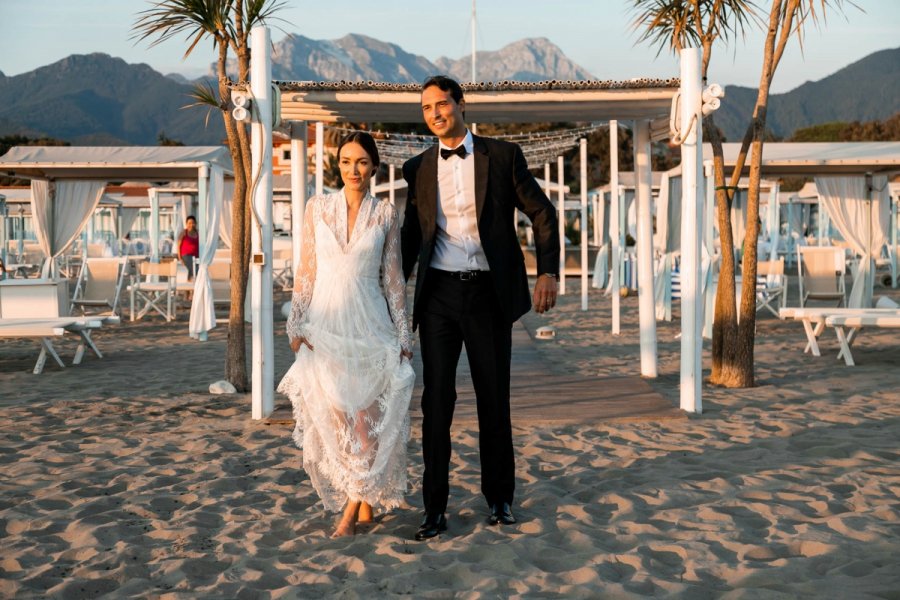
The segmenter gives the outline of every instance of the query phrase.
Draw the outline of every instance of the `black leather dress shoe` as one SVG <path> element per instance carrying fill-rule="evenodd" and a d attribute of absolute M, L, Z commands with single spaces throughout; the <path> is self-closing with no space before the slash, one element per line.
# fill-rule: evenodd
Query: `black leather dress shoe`
<path fill-rule="evenodd" d="M 491 507 L 491 514 L 487 521 L 491 525 L 499 525 L 497 524 L 511 525 L 517 523 L 517 521 L 513 514 L 509 503 L 504 502 L 495 504 Z"/>
<path fill-rule="evenodd" d="M 419 528 L 415 535 L 415 539 L 419 541 L 436 537 L 439 533 L 447 530 L 447 519 L 443 513 L 438 513 L 432 514 L 426 513 L 425 518 Z"/>

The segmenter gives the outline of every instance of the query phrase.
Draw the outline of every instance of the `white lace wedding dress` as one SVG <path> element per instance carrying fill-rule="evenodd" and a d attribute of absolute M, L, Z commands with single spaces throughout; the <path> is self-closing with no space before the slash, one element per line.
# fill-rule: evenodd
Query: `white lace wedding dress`
<path fill-rule="evenodd" d="M 406 490 L 406 447 L 409 436 L 409 407 L 415 376 L 408 359 L 401 359 L 401 350 L 411 348 L 400 254 L 399 221 L 392 204 L 367 195 L 362 202 L 352 233 L 347 240 L 347 205 L 343 192 L 313 197 L 308 203 L 304 218 L 301 261 L 296 274 L 291 312 L 286 329 L 293 340 L 302 336 L 313 346 L 313 351 L 303 345 L 278 388 L 291 399 L 296 426 L 292 438 L 303 451 L 303 466 L 327 510 L 340 511 L 349 499 L 389 509 L 400 505 Z"/>

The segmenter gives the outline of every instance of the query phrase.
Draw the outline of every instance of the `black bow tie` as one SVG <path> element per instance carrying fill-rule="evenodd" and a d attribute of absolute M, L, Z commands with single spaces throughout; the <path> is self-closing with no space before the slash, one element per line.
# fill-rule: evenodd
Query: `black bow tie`
<path fill-rule="evenodd" d="M 440 151 L 441 158 L 445 160 L 451 156 L 456 155 L 463 159 L 466 157 L 467 153 L 466 149 L 464 145 L 459 145 L 457 148 L 451 149 L 441 148 Z"/>

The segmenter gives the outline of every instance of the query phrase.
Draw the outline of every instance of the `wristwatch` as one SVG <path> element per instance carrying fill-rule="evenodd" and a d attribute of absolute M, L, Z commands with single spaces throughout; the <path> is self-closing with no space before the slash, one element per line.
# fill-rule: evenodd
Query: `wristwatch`
<path fill-rule="evenodd" d="M 541 275 L 543 275 L 556 279 L 558 282 L 559 280 L 559 274 L 555 273 L 544 273 Z"/>

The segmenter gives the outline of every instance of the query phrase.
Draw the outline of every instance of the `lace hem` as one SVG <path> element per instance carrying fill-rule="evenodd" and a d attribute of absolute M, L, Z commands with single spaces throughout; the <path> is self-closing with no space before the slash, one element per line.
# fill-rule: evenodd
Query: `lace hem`
<path fill-rule="evenodd" d="M 278 391 L 290 397 L 295 425 L 292 434 L 293 441 L 303 452 L 303 466 L 327 511 L 340 512 L 349 500 L 360 500 L 387 510 L 403 505 L 407 487 L 407 459 L 406 448 L 410 433 L 409 407 L 415 376 L 409 361 L 405 359 L 397 363 L 386 387 L 373 403 L 382 419 L 366 420 L 367 439 L 376 439 L 370 444 L 386 449 L 378 460 L 370 456 L 365 459 L 356 458 L 349 453 L 339 453 L 332 451 L 333 446 L 326 441 L 328 434 L 322 427 L 340 431 L 341 427 L 335 425 L 335 419 L 316 419 L 314 413 L 322 400 L 304 392 L 308 379 L 303 373 L 310 365 L 302 365 L 299 357 L 279 384 Z M 346 443 L 353 434 L 336 436 Z M 360 450 L 358 444 L 350 450 Z"/>

